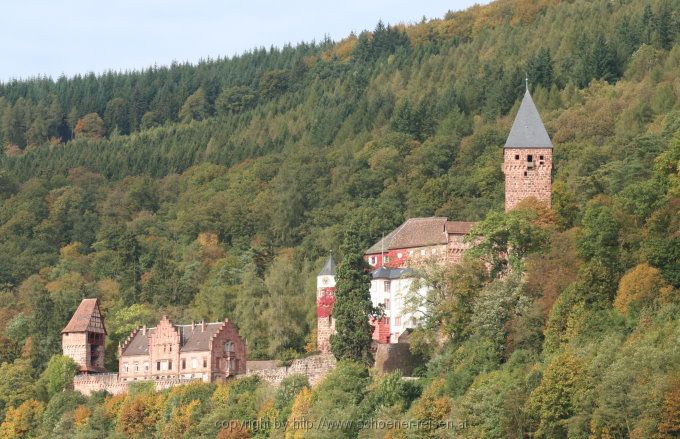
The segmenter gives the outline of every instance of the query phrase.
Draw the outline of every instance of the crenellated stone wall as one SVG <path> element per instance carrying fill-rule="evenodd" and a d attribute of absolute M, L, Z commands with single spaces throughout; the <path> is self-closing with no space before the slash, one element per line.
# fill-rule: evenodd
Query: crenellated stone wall
<path fill-rule="evenodd" d="M 293 360 L 289 366 L 258 368 L 255 363 L 252 368 L 249 361 L 246 376 L 258 376 L 265 381 L 273 385 L 278 385 L 286 377 L 296 374 L 301 374 L 307 377 L 311 385 L 313 385 L 320 381 L 326 374 L 336 366 L 336 362 L 335 357 L 331 354 L 321 354 L 299 359 Z"/>
<path fill-rule="evenodd" d="M 192 379 L 169 379 L 129 381 L 119 381 L 117 373 L 104 373 L 106 374 L 77 375 L 73 381 L 73 389 L 82 393 L 85 395 L 89 395 L 94 392 L 104 390 L 113 395 L 127 393 L 131 384 L 136 383 L 153 382 L 157 391 L 180 385 L 182 385 L 197 381 Z"/>

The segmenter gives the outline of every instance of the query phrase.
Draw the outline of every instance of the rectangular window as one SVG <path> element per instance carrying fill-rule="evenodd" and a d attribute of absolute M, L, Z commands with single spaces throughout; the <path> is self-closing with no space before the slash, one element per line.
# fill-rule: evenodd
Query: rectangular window
<path fill-rule="evenodd" d="M 203 368 L 207 368 L 207 359 L 205 358 L 203 358 Z"/>
<path fill-rule="evenodd" d="M 157 365 L 157 369 L 155 370 L 160 371 L 160 362 L 157 362 L 156 367 Z"/>
<path fill-rule="evenodd" d="M 529 154 L 528 156 L 527 154 L 527 162 L 533 162 L 533 155 Z"/>
<path fill-rule="evenodd" d="M 519 154 L 516 154 L 515 156 L 515 160 L 519 160 L 520 158 Z"/>
<path fill-rule="evenodd" d="M 144 364 L 144 371 L 148 371 L 149 369 L 149 364 L 150 363 L 146 362 Z"/>
<path fill-rule="evenodd" d="M 391 282 L 389 281 L 384 281 L 384 292 L 386 293 L 390 293 L 391 289 Z"/>
<path fill-rule="evenodd" d="M 542 155 L 540 155 L 539 158 L 539 160 L 544 160 L 544 156 Z"/>
<path fill-rule="evenodd" d="M 124 369 L 125 373 L 128 373 L 129 371 L 129 367 L 128 363 L 124 363 Z"/>
<path fill-rule="evenodd" d="M 186 359 L 182 359 L 181 362 L 181 367 L 182 369 L 186 369 Z"/>
<path fill-rule="evenodd" d="M 372 265 L 376 265 L 377 260 L 376 256 L 371 256 L 370 259 L 370 264 Z"/>
<path fill-rule="evenodd" d="M 384 256 L 383 259 L 383 263 L 385 264 L 389 263 L 389 259 L 390 260 L 389 256 Z"/>
<path fill-rule="evenodd" d="M 397 317 L 395 317 L 394 325 L 397 326 L 401 326 L 401 317 L 399 316 Z"/>
<path fill-rule="evenodd" d="M 385 307 L 385 310 L 389 310 L 390 308 L 390 299 L 385 299 L 384 303 Z"/>
<path fill-rule="evenodd" d="M 172 361 L 169 361 L 168 365 L 169 363 L 168 369 L 171 370 L 172 370 Z"/>
<path fill-rule="evenodd" d="M 192 369 L 196 369 L 198 366 L 198 362 L 196 358 L 192 358 L 191 361 L 192 364 L 191 365 Z"/>
<path fill-rule="evenodd" d="M 139 371 L 139 365 L 136 361 L 134 364 L 134 370 L 135 372 Z"/>

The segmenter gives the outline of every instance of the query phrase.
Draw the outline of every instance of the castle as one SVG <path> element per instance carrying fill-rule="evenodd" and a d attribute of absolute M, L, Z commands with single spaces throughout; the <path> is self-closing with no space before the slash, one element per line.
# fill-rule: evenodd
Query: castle
<path fill-rule="evenodd" d="M 155 328 L 140 327 L 134 330 L 118 348 L 119 374 L 106 373 L 104 366 L 104 344 L 106 331 L 99 307 L 98 299 L 87 298 L 82 300 L 71 319 L 62 332 L 62 350 L 64 355 L 72 358 L 80 368 L 80 373 L 74 380 L 74 388 L 87 394 L 97 390 L 106 390 L 112 393 L 125 393 L 130 382 L 152 380 L 158 389 L 196 380 L 207 382 L 221 381 L 246 373 L 246 346 L 235 325 L 227 320 L 211 323 L 193 323 L 186 325 L 175 325 L 167 317 L 163 317 Z"/>
<path fill-rule="evenodd" d="M 126 392 L 130 383 L 137 381 L 151 381 L 159 389 L 194 381 L 214 382 L 244 375 L 257 375 L 274 384 L 293 373 L 305 373 L 313 384 L 335 365 L 335 359 L 330 354 L 330 337 L 335 331 L 334 309 L 336 263 L 331 253 L 317 277 L 317 345 L 320 355 L 295 360 L 290 366 L 280 366 L 267 361 L 254 361 L 252 369 L 247 366 L 246 344 L 230 321 L 176 325 L 164 316 L 155 328 L 140 327 L 134 330 L 118 348 L 119 373 L 107 373 L 104 367 L 104 344 L 107 333 L 97 299 L 84 299 L 62 332 L 63 354 L 70 357 L 79 365 L 80 373 L 74 378 L 74 389 L 86 394 L 101 390 L 116 394 Z M 383 365 L 398 357 L 410 355 L 406 345 L 410 331 L 418 325 L 418 310 L 409 309 L 405 303 L 406 293 L 411 291 L 417 268 L 425 263 L 458 264 L 469 245 L 465 238 L 474 226 L 474 222 L 450 221 L 445 217 L 410 218 L 366 250 L 364 257 L 371 269 L 370 295 L 374 306 L 382 305 L 385 311 L 384 318 L 373 322 L 373 338 L 377 346 L 378 357 L 387 357 Z M 533 198 L 551 206 L 552 144 L 527 87 L 504 148 L 502 168 L 505 176 L 505 210 L 510 211 L 524 199 Z M 422 286 L 417 294 L 426 294 L 428 290 Z"/>
<path fill-rule="evenodd" d="M 408 309 L 404 303 L 406 294 L 410 291 L 418 265 L 432 261 L 444 264 L 456 264 L 461 262 L 463 252 L 470 246 L 464 238 L 474 226 L 474 222 L 450 221 L 444 217 L 410 218 L 365 251 L 364 257 L 372 269 L 370 292 L 373 306 L 383 305 L 385 317 L 372 323 L 374 328 L 373 339 L 377 344 L 393 344 L 406 342 L 411 329 L 417 326 L 419 313 Z M 552 143 L 527 87 L 504 147 L 502 168 L 505 178 L 505 212 L 510 211 L 525 199 L 534 198 L 550 207 L 551 203 L 552 161 Z M 321 352 L 330 352 L 330 337 L 334 332 L 335 324 L 332 314 L 335 284 L 335 262 L 331 255 L 317 278 L 317 345 Z M 423 286 L 417 293 L 425 295 L 428 290 Z"/>

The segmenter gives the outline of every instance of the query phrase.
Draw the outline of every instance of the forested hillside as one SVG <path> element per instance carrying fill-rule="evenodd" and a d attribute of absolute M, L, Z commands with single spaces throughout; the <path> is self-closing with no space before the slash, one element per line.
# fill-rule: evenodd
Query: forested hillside
<path fill-rule="evenodd" d="M 236 57 L 129 72 L 54 79 L 38 78 L 0 84 L 0 395 L 0 437 L 213 437 L 227 421 L 348 419 L 449 420 L 466 423 L 457 433 L 466 438 L 672 438 L 680 432 L 680 0 L 501 0 L 409 26 L 383 26 L 342 40 L 257 50 Z M 60 354 L 60 332 L 83 297 L 99 297 L 108 328 L 107 367 L 115 371 L 117 343 L 139 324 L 155 324 L 164 313 L 176 321 L 232 319 L 248 341 L 250 358 L 289 359 L 315 350 L 315 277 L 328 251 L 338 250 L 345 231 L 352 229 L 367 246 L 408 217 L 432 215 L 459 220 L 481 220 L 472 259 L 456 269 L 428 271 L 422 279 L 436 287 L 422 328 L 413 335 L 415 349 L 428 361 L 418 381 L 402 381 L 393 375 L 374 377 L 357 364 L 344 363 L 314 390 L 294 378 L 276 391 L 251 378 L 228 385 L 197 385 L 153 395 L 141 387 L 129 397 L 84 397 L 62 389 L 72 370 Z M 529 204 L 503 215 L 502 147 L 523 93 L 525 73 L 554 145 L 553 209 Z M 286 437 L 449 437 L 433 423 L 410 430 L 361 429 L 357 422 L 332 432 L 287 428 Z M 223 429 L 220 437 L 283 437 L 284 429 Z"/>

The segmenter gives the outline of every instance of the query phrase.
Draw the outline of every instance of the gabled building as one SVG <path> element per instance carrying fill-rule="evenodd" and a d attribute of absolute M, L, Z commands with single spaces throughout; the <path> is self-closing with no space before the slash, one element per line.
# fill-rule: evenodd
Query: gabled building
<path fill-rule="evenodd" d="M 163 317 L 155 328 L 144 327 L 134 330 L 126 340 L 119 346 L 119 377 L 121 381 L 180 379 L 184 380 L 199 379 L 208 382 L 220 381 L 246 372 L 246 347 L 235 325 L 227 320 L 221 322 L 207 323 L 203 322 L 180 325 L 173 324 L 167 317 Z"/>
<path fill-rule="evenodd" d="M 444 217 L 428 217 L 426 218 L 410 218 L 383 238 L 370 247 L 365 254 L 365 258 L 371 267 L 401 268 L 411 266 L 421 261 L 435 260 L 447 263 L 459 263 L 463 252 L 470 246 L 464 242 L 465 235 L 471 230 L 475 223 L 471 222 L 450 221 Z"/>
<path fill-rule="evenodd" d="M 79 305 L 72 317 L 62 332 L 62 347 L 63 355 L 71 357 L 80 367 L 80 373 L 91 373 L 104 372 L 104 349 L 105 337 L 107 333 L 104 324 L 99 308 L 99 299 L 83 299 Z"/>
<path fill-rule="evenodd" d="M 62 345 L 63 355 L 71 357 L 80 367 L 80 373 L 74 380 L 74 389 L 86 394 L 99 390 L 106 390 L 115 394 L 127 391 L 129 381 L 154 380 L 158 389 L 197 380 L 208 382 L 220 381 L 246 373 L 246 346 L 235 325 L 227 320 L 211 323 L 203 322 L 177 326 L 164 316 L 155 328 L 140 327 L 134 330 L 118 348 L 119 373 L 106 373 L 104 366 L 104 352 L 106 332 L 103 318 L 100 312 L 98 299 L 83 299 L 69 322 L 62 331 Z"/>

